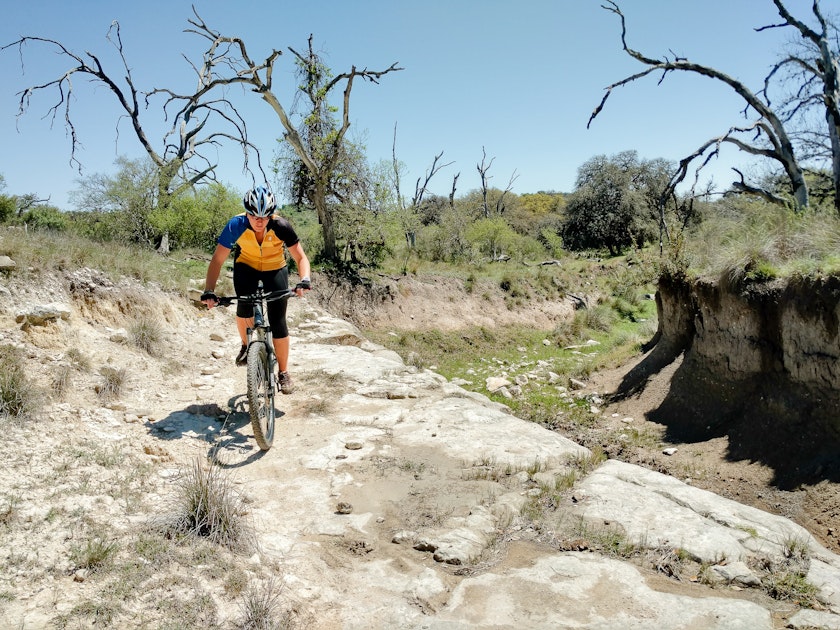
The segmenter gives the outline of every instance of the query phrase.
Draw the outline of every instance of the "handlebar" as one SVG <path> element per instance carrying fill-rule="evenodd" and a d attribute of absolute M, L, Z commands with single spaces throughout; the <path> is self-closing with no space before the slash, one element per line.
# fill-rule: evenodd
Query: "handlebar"
<path fill-rule="evenodd" d="M 268 302 L 296 296 L 297 287 L 287 289 L 268 292 L 259 291 L 254 294 L 246 296 L 217 296 L 217 305 L 226 307 L 237 301 L 252 304 L 260 302 L 264 299 Z"/>

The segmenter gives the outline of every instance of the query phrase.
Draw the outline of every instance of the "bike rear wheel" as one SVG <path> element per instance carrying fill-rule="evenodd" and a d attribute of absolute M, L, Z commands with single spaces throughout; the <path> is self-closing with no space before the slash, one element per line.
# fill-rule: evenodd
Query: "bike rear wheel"
<path fill-rule="evenodd" d="M 274 398 L 275 392 L 270 382 L 270 372 L 267 349 L 264 343 L 258 342 L 249 345 L 247 360 L 247 393 L 249 405 L 249 414 L 255 439 L 261 450 L 269 450 L 272 446 L 274 434 L 275 416 Z"/>

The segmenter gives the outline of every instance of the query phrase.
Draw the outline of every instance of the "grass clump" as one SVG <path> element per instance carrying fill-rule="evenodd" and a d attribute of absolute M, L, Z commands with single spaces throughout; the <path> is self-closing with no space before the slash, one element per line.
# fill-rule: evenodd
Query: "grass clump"
<path fill-rule="evenodd" d="M 292 612 L 284 607 L 282 597 L 282 585 L 272 578 L 262 584 L 253 584 L 249 586 L 241 602 L 241 619 L 235 627 L 242 630 L 286 630 L 294 627 Z"/>
<path fill-rule="evenodd" d="M 27 377 L 25 371 L 23 352 L 15 346 L 5 344 L 0 347 L 0 418 L 24 419 L 30 417 L 39 404 L 39 397 L 36 389 Z"/>
<path fill-rule="evenodd" d="M 840 271 L 840 219 L 833 213 L 813 209 L 800 213 L 772 204 L 757 201 L 747 202 L 734 199 L 718 205 L 685 240 L 691 275 L 701 275 L 719 278 L 733 286 L 754 282 L 764 282 L 778 277 L 830 275 Z"/>
<path fill-rule="evenodd" d="M 95 536 L 86 540 L 81 544 L 71 548 L 70 556 L 72 564 L 78 569 L 85 569 L 91 571 L 99 571 L 109 566 L 113 560 L 118 550 L 118 546 L 116 542 L 107 540 L 99 536 Z"/>
<path fill-rule="evenodd" d="M 762 574 L 761 583 L 762 589 L 772 598 L 783 601 L 790 601 L 797 605 L 807 608 L 815 608 L 819 606 L 817 587 L 808 581 L 807 577 L 810 569 L 810 548 L 807 541 L 793 537 L 781 542 L 782 550 L 782 557 L 778 558 L 765 557 L 756 561 Z"/>
<path fill-rule="evenodd" d="M 163 337 L 163 329 L 158 320 L 146 315 L 141 315 L 131 323 L 128 329 L 129 339 L 134 346 L 144 351 L 151 356 L 159 356 L 160 344 Z"/>
<path fill-rule="evenodd" d="M 589 547 L 616 558 L 628 559 L 638 555 L 645 545 L 631 541 L 619 527 L 613 526 L 595 526 L 580 518 L 574 531 L 574 535 L 589 541 Z"/>
<path fill-rule="evenodd" d="M 67 364 L 61 364 L 53 370 L 50 386 L 51 391 L 57 396 L 60 397 L 64 395 L 72 386 L 72 379 L 74 370 L 72 366 Z"/>
<path fill-rule="evenodd" d="M 85 373 L 89 372 L 92 368 L 90 358 L 80 350 L 76 348 L 69 348 L 65 354 L 65 360 L 69 362 L 76 370 Z"/>
<path fill-rule="evenodd" d="M 105 401 L 116 399 L 121 395 L 128 379 L 128 371 L 124 368 L 114 368 L 110 366 L 105 366 L 100 370 L 101 382 L 97 384 L 95 390 L 101 399 Z"/>
<path fill-rule="evenodd" d="M 171 514 L 164 518 L 162 525 L 165 534 L 177 538 L 201 537 L 236 552 L 246 552 L 255 548 L 255 536 L 253 528 L 246 517 L 247 513 L 244 498 L 236 492 L 230 479 L 220 467 L 196 458 L 191 467 L 181 475 L 178 485 L 178 496 L 175 500 Z"/>

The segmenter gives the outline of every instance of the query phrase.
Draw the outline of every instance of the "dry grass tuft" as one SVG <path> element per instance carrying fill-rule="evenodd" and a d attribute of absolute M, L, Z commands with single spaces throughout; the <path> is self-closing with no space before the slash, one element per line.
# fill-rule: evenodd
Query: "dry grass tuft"
<path fill-rule="evenodd" d="M 102 400 L 112 400 L 118 398 L 122 393 L 128 378 L 128 371 L 124 368 L 114 368 L 109 366 L 105 366 L 99 371 L 103 381 L 96 385 L 96 392 Z"/>
<path fill-rule="evenodd" d="M 178 493 L 170 514 L 163 518 L 162 527 L 165 534 L 176 538 L 202 537 L 236 552 L 251 552 L 256 546 L 256 535 L 247 516 L 248 511 L 243 497 L 236 492 L 229 476 L 221 467 L 197 457 L 191 467 L 182 474 L 178 482 Z"/>
<path fill-rule="evenodd" d="M 292 612 L 283 606 L 282 595 L 282 586 L 273 578 L 262 584 L 256 585 L 252 584 L 246 592 L 241 604 L 242 620 L 236 627 L 244 630 L 286 630 L 294 627 Z"/>
<path fill-rule="evenodd" d="M 24 419 L 30 417 L 39 404 L 40 397 L 38 392 L 26 375 L 22 351 L 17 347 L 10 345 L 1 345 L 0 350 L 0 418 Z"/>
<path fill-rule="evenodd" d="M 53 370 L 50 385 L 51 390 L 56 396 L 60 397 L 72 387 L 72 377 L 74 370 L 72 366 L 65 363 L 59 365 Z"/>
<path fill-rule="evenodd" d="M 128 329 L 129 339 L 134 346 L 144 351 L 151 356 L 158 356 L 160 351 L 160 346 L 163 335 L 163 329 L 157 319 L 147 315 L 141 315 L 131 323 Z"/>

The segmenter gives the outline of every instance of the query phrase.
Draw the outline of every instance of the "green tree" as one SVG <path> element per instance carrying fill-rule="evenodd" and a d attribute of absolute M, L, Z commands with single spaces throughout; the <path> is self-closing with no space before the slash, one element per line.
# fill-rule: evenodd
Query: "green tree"
<path fill-rule="evenodd" d="M 158 233 L 169 235 L 170 245 L 173 249 L 194 248 L 212 250 L 219 234 L 231 216 L 241 212 L 241 196 L 217 181 L 207 186 L 198 188 L 193 191 L 185 193 L 172 200 L 168 206 L 155 206 L 149 217 L 150 223 Z"/>
<path fill-rule="evenodd" d="M 509 200 L 509 208 L 506 214 L 507 219 L 512 228 L 520 234 L 542 239 L 541 235 L 546 229 L 557 231 L 562 221 L 566 200 L 562 193 L 538 192 L 513 196 L 515 200 Z"/>
<path fill-rule="evenodd" d="M 490 257 L 491 262 L 509 257 L 506 252 L 510 250 L 516 240 L 516 234 L 503 217 L 496 216 L 491 218 L 481 218 L 470 224 L 466 231 L 467 240 L 471 243 L 481 252 Z"/>
<path fill-rule="evenodd" d="M 605 248 L 613 255 L 617 255 L 631 245 L 641 246 L 655 235 L 657 230 L 658 202 L 662 191 L 659 187 L 667 178 L 668 163 L 664 160 L 640 161 L 635 151 L 626 151 L 610 157 L 602 155 L 591 158 L 578 169 L 575 191 L 569 196 L 561 229 L 564 244 L 567 249 L 574 250 Z"/>
<path fill-rule="evenodd" d="M 84 230 L 89 236 L 103 240 L 111 240 L 124 243 L 135 243 L 154 247 L 163 234 L 152 224 L 151 215 L 156 206 L 158 190 L 158 170 L 151 160 L 120 157 L 116 160 L 117 171 L 115 175 L 97 174 L 78 180 L 79 188 L 71 193 L 71 199 L 77 210 L 92 213 L 85 222 L 91 230 Z"/>
<path fill-rule="evenodd" d="M 98 174 L 79 180 L 79 188 L 73 192 L 71 198 L 77 210 L 73 215 L 75 231 L 94 239 L 138 244 L 155 249 L 165 235 L 171 248 L 193 247 L 211 250 L 219 233 L 229 218 L 241 210 L 241 199 L 238 193 L 217 182 L 202 187 L 186 189 L 163 204 L 158 203 L 158 169 L 150 159 L 130 159 L 121 157 L 116 160 L 117 171 L 114 175 Z"/>
<path fill-rule="evenodd" d="M 0 173 L 0 223 L 8 222 L 15 214 L 16 205 L 14 196 L 6 195 L 4 192 L 6 185 L 5 177 Z"/>

